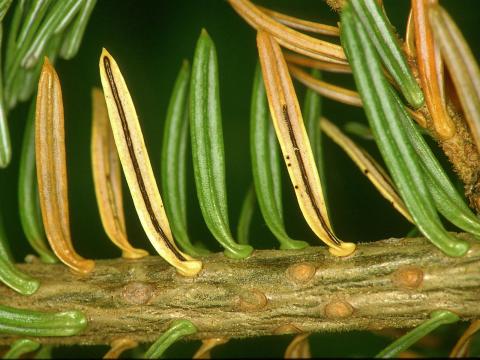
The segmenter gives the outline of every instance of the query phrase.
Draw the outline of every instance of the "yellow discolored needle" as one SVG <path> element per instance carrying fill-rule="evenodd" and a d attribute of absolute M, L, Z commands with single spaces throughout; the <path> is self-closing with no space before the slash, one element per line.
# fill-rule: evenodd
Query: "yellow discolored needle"
<path fill-rule="evenodd" d="M 285 352 L 284 357 L 286 359 L 306 359 L 311 358 L 311 355 L 309 341 L 308 337 L 311 335 L 308 333 L 303 333 L 295 336 L 288 346 Z"/>
<path fill-rule="evenodd" d="M 428 4 L 429 0 L 412 0 L 412 15 L 414 23 L 415 42 L 418 67 L 422 88 L 425 93 L 425 98 L 427 106 L 432 117 L 433 126 L 436 132 L 441 139 L 446 140 L 452 137 L 456 133 L 455 124 L 448 114 L 442 97 L 443 91 L 443 84 L 440 84 L 439 79 L 443 79 L 442 73 L 441 64 L 437 64 L 440 60 L 438 47 L 434 42 L 428 14 Z"/>
<path fill-rule="evenodd" d="M 69 218 L 66 160 L 65 149 L 64 118 L 62 94 L 59 79 L 51 63 L 45 58 L 39 81 L 36 106 L 35 131 L 35 142 L 37 177 L 38 181 L 40 205 L 46 234 L 52 249 L 61 261 L 75 271 L 82 274 L 86 274 L 92 271 L 95 265 L 94 261 L 85 259 L 76 253 L 71 240 Z"/>
<path fill-rule="evenodd" d="M 127 237 L 124 214 L 122 196 L 122 189 L 120 164 L 111 129 L 104 97 L 103 92 L 99 89 L 95 87 L 92 91 L 92 126 L 91 153 L 93 174 L 96 196 L 102 223 L 107 234 L 111 241 L 122 250 L 122 257 L 132 259 L 148 256 L 148 252 L 144 250 L 133 248 L 129 243 Z"/>
<path fill-rule="evenodd" d="M 385 198 L 410 222 L 414 223 L 404 203 L 398 194 L 392 180 L 374 159 L 363 149 L 358 146 L 349 138 L 344 134 L 331 122 L 325 118 L 322 118 L 320 124 L 323 131 L 349 155 L 349 156 L 373 184 L 382 195 Z"/>
<path fill-rule="evenodd" d="M 194 259 L 180 251 L 174 242 L 170 228 L 148 155 L 134 105 L 124 79 L 113 57 L 104 49 L 101 55 L 99 64 L 102 84 L 112 129 L 117 149 L 130 192 L 138 215 L 146 234 L 158 253 L 168 262 L 175 267 L 180 274 L 186 276 L 194 276 L 202 269 L 202 262 Z"/>
<path fill-rule="evenodd" d="M 305 20 L 281 13 L 261 6 L 257 6 L 257 8 L 281 23 L 292 28 L 303 31 L 324 35 L 331 36 L 339 37 L 339 31 L 338 27 L 319 23 L 311 21 Z"/>
<path fill-rule="evenodd" d="M 293 85 L 279 45 L 272 36 L 265 32 L 261 31 L 257 35 L 257 44 L 270 110 L 276 133 L 280 143 L 284 159 L 302 212 L 308 224 L 319 238 L 329 246 L 332 254 L 338 256 L 348 256 L 355 250 L 355 243 L 345 243 L 338 239 L 332 231 L 325 204 L 321 185 L 319 177 Z"/>
<path fill-rule="evenodd" d="M 347 89 L 316 79 L 309 74 L 298 67 L 290 64 L 289 68 L 291 75 L 306 86 L 325 97 L 342 103 L 354 106 L 363 106 L 362 100 L 358 92 Z M 405 105 L 405 109 L 409 114 L 420 126 L 425 127 L 427 123 L 425 118 L 420 111 L 416 111 Z"/>
<path fill-rule="evenodd" d="M 124 352 L 127 350 L 134 348 L 138 346 L 138 342 L 132 339 L 127 337 L 122 337 L 124 338 L 120 338 L 113 340 L 110 344 L 110 348 L 108 352 L 102 357 L 105 359 L 118 359 L 122 354 Z"/>
<path fill-rule="evenodd" d="M 329 72 L 340 73 L 351 73 L 351 70 L 348 64 L 341 64 L 333 63 L 326 61 L 315 60 L 305 56 L 289 52 L 284 54 L 285 59 L 288 63 L 320 70 Z"/>
<path fill-rule="evenodd" d="M 330 84 L 321 80 L 315 78 L 298 67 L 294 65 L 289 65 L 289 70 L 292 76 L 305 85 L 318 93 L 323 96 L 345 104 L 362 107 L 362 102 L 358 93 L 354 91 Z"/>
<path fill-rule="evenodd" d="M 474 320 L 470 325 L 465 331 L 455 345 L 450 354 L 449 357 L 452 358 L 469 357 L 469 352 L 471 344 L 475 334 L 480 330 L 480 320 Z"/>
<path fill-rule="evenodd" d="M 216 347 L 226 343 L 231 339 L 223 337 L 218 337 L 220 338 L 211 338 L 202 340 L 202 344 L 200 347 L 193 356 L 193 359 L 210 359 L 211 357 L 211 350 Z"/>
<path fill-rule="evenodd" d="M 275 37 L 278 42 L 283 46 L 291 50 L 316 59 L 343 64 L 347 64 L 345 55 L 341 46 L 306 35 L 290 28 L 276 21 L 266 13 L 263 12 L 248 0 L 229 0 L 230 4 L 235 10 L 241 16 L 253 27 L 258 31 L 264 31 Z"/>

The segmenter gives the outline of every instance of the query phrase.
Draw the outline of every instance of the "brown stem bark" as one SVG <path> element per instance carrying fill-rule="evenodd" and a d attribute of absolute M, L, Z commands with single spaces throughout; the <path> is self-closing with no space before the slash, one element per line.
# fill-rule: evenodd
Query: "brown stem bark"
<path fill-rule="evenodd" d="M 196 278 L 186 278 L 179 275 L 159 257 L 151 257 L 135 260 L 100 260 L 92 273 L 86 276 L 73 275 L 64 265 L 27 264 L 19 265 L 23 270 L 37 277 L 43 283 L 38 292 L 31 296 L 22 296 L 0 285 L 0 303 L 8 306 L 46 311 L 77 309 L 84 311 L 90 321 L 87 328 L 81 335 L 63 338 L 40 338 L 41 343 L 62 344 L 109 344 L 113 339 L 126 336 L 140 342 L 153 341 L 166 329 L 171 320 L 181 318 L 190 319 L 200 331 L 190 338 L 233 337 L 237 338 L 298 332 L 338 331 L 412 327 L 425 320 L 434 309 L 448 309 L 455 312 L 464 320 L 480 318 L 480 243 L 468 235 L 460 234 L 473 245 L 467 255 L 460 258 L 448 258 L 423 238 L 390 239 L 360 245 L 354 254 L 346 258 L 332 257 L 325 248 L 313 247 L 298 251 L 259 250 L 246 260 L 230 260 L 219 253 L 204 258 L 204 268 Z M 0 334 L 0 345 L 11 343 L 16 337 Z"/>

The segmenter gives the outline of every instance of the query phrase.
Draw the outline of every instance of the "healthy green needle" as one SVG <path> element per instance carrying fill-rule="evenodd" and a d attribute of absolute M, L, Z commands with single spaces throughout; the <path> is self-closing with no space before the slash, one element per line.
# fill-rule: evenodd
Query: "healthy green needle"
<path fill-rule="evenodd" d="M 20 358 L 24 355 L 37 350 L 41 346 L 38 342 L 28 339 L 19 339 L 14 342 L 11 346 L 9 350 L 3 355 L 3 359 L 16 359 Z"/>
<path fill-rule="evenodd" d="M 468 243 L 453 236 L 444 229 L 436 211 L 435 204 L 425 180 L 424 171 L 406 133 L 401 118 L 406 115 L 401 111 L 391 89 L 383 73 L 379 57 L 365 29 L 348 4 L 343 9 L 341 16 L 341 40 L 346 50 L 347 57 L 350 63 L 357 87 L 364 103 L 364 108 L 377 144 L 401 196 L 410 214 L 421 231 L 432 243 L 449 256 L 463 256 L 470 248 Z"/>
<path fill-rule="evenodd" d="M 33 100 L 29 110 L 26 127 L 25 128 L 20 162 L 19 177 L 19 207 L 21 224 L 28 241 L 35 251 L 39 254 L 42 261 L 46 263 L 54 263 L 58 261 L 56 257 L 50 250 L 46 240 L 40 211 L 35 164 L 35 128 L 34 124 L 35 118 L 35 100 Z"/>
<path fill-rule="evenodd" d="M 252 170 L 255 188 L 256 193 L 262 215 L 268 227 L 280 243 L 280 249 L 301 249 L 308 246 L 308 242 L 291 239 L 286 232 L 283 214 L 281 173 L 280 162 L 280 151 L 278 142 L 270 116 L 266 92 L 260 66 L 258 64 L 255 73 L 251 102 L 250 119 L 250 148 L 252 163 Z"/>
<path fill-rule="evenodd" d="M 174 343 L 185 336 L 194 334 L 197 332 L 197 328 L 193 324 L 193 323 L 187 320 L 175 320 L 171 325 L 168 330 L 159 337 L 144 354 L 144 358 L 151 359 L 156 359 L 160 358 L 165 351 Z"/>
<path fill-rule="evenodd" d="M 168 107 L 164 130 L 161 159 L 161 175 L 164 204 L 174 237 L 182 249 L 188 254 L 195 257 L 206 255 L 209 251 L 195 246 L 191 243 L 188 232 L 187 219 L 187 157 L 189 121 L 188 116 L 188 89 L 190 77 L 190 67 L 188 61 L 184 61 L 178 74 L 170 100 Z"/>
<path fill-rule="evenodd" d="M 53 313 L 49 313 L 8 307 L 0 304 L 0 333 L 4 334 L 39 337 L 47 336 L 45 337 L 72 336 L 80 333 L 87 327 L 87 317 L 81 312 L 76 310 Z"/>
<path fill-rule="evenodd" d="M 415 108 L 422 106 L 424 102 L 424 95 L 409 66 L 393 28 L 377 0 L 350 0 L 351 8 L 355 11 L 356 17 L 360 20 L 368 34 L 368 37 L 375 47 L 387 69 L 395 80 L 408 103 Z"/>
<path fill-rule="evenodd" d="M 19 293 L 25 295 L 30 295 L 37 291 L 40 285 L 39 281 L 22 272 L 15 267 L 14 262 L 9 249 L 5 231 L 3 225 L 3 219 L 0 213 L 0 281 Z"/>
<path fill-rule="evenodd" d="M 460 320 L 459 316 L 447 310 L 439 310 L 431 312 L 429 319 L 395 341 L 376 355 L 375 358 L 391 358 L 398 357 L 399 354 L 407 349 L 422 338 L 430 333 L 441 325 L 451 324 Z"/>
<path fill-rule="evenodd" d="M 96 4 L 97 0 L 82 0 L 82 6 L 78 13 L 77 17 L 71 24 L 67 30 L 60 50 L 60 56 L 64 59 L 71 59 L 76 55 L 78 51 L 91 14 Z"/>
<path fill-rule="evenodd" d="M 249 256 L 253 250 L 251 246 L 236 243 L 231 233 L 229 224 L 227 203 L 224 150 L 222 124 L 219 92 L 218 69 L 216 50 L 213 42 L 205 30 L 203 30 L 197 42 L 192 69 L 190 89 L 190 129 L 192 145 L 192 156 L 196 188 L 201 210 L 207 226 L 217 240 L 225 249 L 224 255 L 237 259 L 242 259 Z"/>

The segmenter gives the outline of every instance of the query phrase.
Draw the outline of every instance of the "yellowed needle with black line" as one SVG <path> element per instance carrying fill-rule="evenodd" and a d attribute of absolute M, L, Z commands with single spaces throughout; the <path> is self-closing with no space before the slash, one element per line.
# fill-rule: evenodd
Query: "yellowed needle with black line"
<path fill-rule="evenodd" d="M 166 216 L 162 200 L 153 173 L 134 105 L 123 77 L 114 59 L 104 48 L 99 63 L 101 79 L 112 129 L 115 141 L 122 166 L 134 203 L 136 210 L 146 234 L 158 253 L 168 262 L 176 268 L 179 273 L 185 276 L 194 276 L 202 269 L 202 262 L 194 259 L 186 254 L 182 253 L 174 243 L 168 220 Z"/>
<path fill-rule="evenodd" d="M 338 256 L 348 256 L 355 250 L 356 244 L 343 242 L 336 237 L 331 228 L 323 196 L 322 188 L 298 102 L 290 75 L 279 45 L 274 38 L 267 33 L 260 31 L 257 35 L 257 46 L 271 114 L 276 133 L 280 143 L 285 163 L 295 190 L 296 197 L 306 221 L 318 237 L 329 246 L 332 254 Z"/>
<path fill-rule="evenodd" d="M 148 256 L 148 252 L 144 250 L 132 247 L 128 241 L 127 237 L 124 214 L 122 196 L 122 189 L 120 164 L 108 116 L 107 109 L 103 93 L 99 88 L 92 89 L 92 130 L 91 153 L 93 174 L 95 191 L 101 219 L 103 226 L 108 236 L 113 243 L 122 250 L 122 257 L 132 259 Z"/>

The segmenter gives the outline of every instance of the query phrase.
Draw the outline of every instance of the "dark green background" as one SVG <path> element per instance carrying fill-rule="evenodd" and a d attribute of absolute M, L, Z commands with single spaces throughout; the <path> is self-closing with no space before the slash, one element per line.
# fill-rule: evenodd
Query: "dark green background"
<path fill-rule="evenodd" d="M 191 59 L 200 30 L 205 27 L 217 46 L 225 143 L 228 195 L 231 227 L 235 229 L 243 197 L 251 181 L 248 129 L 251 86 L 257 57 L 254 31 L 231 9 L 226 1 L 214 0 L 165 1 L 99 0 L 90 20 L 79 54 L 71 61 L 58 61 L 56 66 L 62 85 L 64 98 L 71 222 L 74 245 L 83 256 L 93 258 L 117 257 L 119 253 L 104 234 L 96 206 L 90 164 L 90 132 L 91 122 L 90 91 L 93 86 L 99 86 L 98 61 L 102 47 L 107 48 L 117 61 L 127 82 L 139 116 L 154 170 L 158 176 L 163 125 L 170 93 L 182 59 Z M 387 237 L 404 235 L 412 228 L 374 189 L 340 149 L 327 139 L 324 144 L 328 194 L 332 221 L 340 238 L 355 242 L 376 240 Z M 18 163 L 27 105 L 22 103 L 9 115 L 14 150 L 13 161 L 8 169 L 0 172 L 1 199 L 0 205 L 5 218 L 7 233 L 18 261 L 31 251 L 22 233 L 18 217 L 17 196 Z M 390 340 L 366 333 L 342 334 L 317 334 L 312 341 L 313 354 L 320 356 L 373 355 Z M 285 336 L 233 342 L 214 351 L 214 355 L 233 356 L 281 356 L 290 338 Z M 339 18 L 322 0 L 303 1 L 257 1 L 263 5 L 301 17 L 334 25 Z M 479 51 L 478 0 L 446 1 L 442 2 L 458 23 L 478 58 Z M 295 237 L 319 244 L 302 219 L 287 177 L 284 177 L 285 216 L 289 233 Z M 189 185 L 189 220 L 192 238 L 206 243 L 211 249 L 220 249 L 212 239 L 201 217 L 193 184 Z M 362 110 L 324 100 L 324 114 L 339 125 L 349 121 L 365 121 Z M 129 236 L 132 243 L 154 252 L 141 228 L 126 188 L 125 203 Z M 256 248 L 271 248 L 277 246 L 257 211 L 253 223 L 251 241 Z M 403 37 L 409 1 L 387 0 L 385 5 L 392 22 Z M 325 74 L 325 80 L 352 87 L 351 76 Z M 182 344 L 175 345 L 173 353 L 189 357 L 197 344 Z M 446 348 L 454 342 L 460 328 L 450 327 L 449 340 L 443 344 Z M 358 141 L 378 158 L 374 143 Z M 302 103 L 304 89 L 298 85 L 298 94 Z M 82 349 L 76 354 L 61 351 L 67 356 L 84 354 Z"/>

